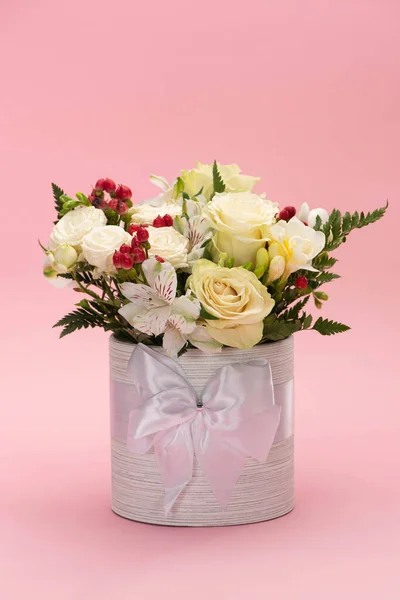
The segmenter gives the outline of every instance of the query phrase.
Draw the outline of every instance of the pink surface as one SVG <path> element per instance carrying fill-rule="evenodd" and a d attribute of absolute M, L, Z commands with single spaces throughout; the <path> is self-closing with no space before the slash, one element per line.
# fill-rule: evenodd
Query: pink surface
<path fill-rule="evenodd" d="M 2 414 L 0 422 L 0 599 L 9 600 L 154 599 L 160 597 L 245 600 L 266 598 L 396 600 L 400 597 L 400 532 L 398 335 L 399 261 L 398 257 L 400 100 L 399 3 L 394 0 L 273 2 L 250 0 L 245 3 L 175 0 L 169 2 L 8 0 L 0 6 L 0 55 L 2 59 L 1 131 L 2 357 Z M 100 176 L 110 176 L 131 186 L 138 201 L 152 191 L 146 177 L 151 171 L 172 178 L 180 168 L 214 160 L 239 163 L 246 172 L 264 177 L 260 190 L 279 203 L 370 210 L 390 198 L 388 218 L 363 232 L 355 232 L 339 253 L 342 279 L 326 287 L 331 297 L 324 314 L 352 325 L 350 333 L 330 339 L 306 332 L 296 337 L 297 449 L 297 506 L 292 514 L 274 522 L 237 528 L 202 530 L 155 528 L 122 520 L 110 513 L 107 364 L 107 336 L 100 331 L 79 333 L 60 342 L 51 325 L 71 307 L 74 295 L 51 288 L 40 276 L 42 258 L 35 240 L 46 240 L 53 219 L 50 180 L 70 191 L 85 190 Z"/>

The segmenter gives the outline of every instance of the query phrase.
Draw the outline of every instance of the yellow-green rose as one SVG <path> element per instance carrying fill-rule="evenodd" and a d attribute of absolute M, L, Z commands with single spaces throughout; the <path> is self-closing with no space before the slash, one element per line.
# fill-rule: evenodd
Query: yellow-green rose
<path fill-rule="evenodd" d="M 218 263 L 218 254 L 222 253 L 235 259 L 234 265 L 238 266 L 250 261 L 255 265 L 256 253 L 270 239 L 269 226 L 275 222 L 275 216 L 278 210 L 278 205 L 257 195 L 250 192 L 228 193 L 216 194 L 203 211 L 203 216 L 206 217 L 216 232 L 213 239 L 212 255 L 214 260 Z"/>
<path fill-rule="evenodd" d="M 184 184 L 184 191 L 190 196 L 195 196 L 202 188 L 202 194 L 208 201 L 213 191 L 213 165 L 207 165 L 197 162 L 196 168 L 188 171 L 182 170 L 180 177 Z M 224 183 L 226 191 L 250 191 L 261 178 L 241 174 L 241 170 L 238 165 L 234 164 L 230 165 L 218 165 L 218 169 Z"/>
<path fill-rule="evenodd" d="M 263 332 L 263 320 L 272 310 L 274 302 L 267 290 L 252 272 L 240 267 L 230 269 L 221 267 L 210 261 L 202 259 L 195 263 L 189 282 L 189 287 L 200 302 L 207 314 L 215 318 L 205 320 L 208 334 L 214 339 L 224 345 L 244 349 L 250 349 L 261 340 Z"/>

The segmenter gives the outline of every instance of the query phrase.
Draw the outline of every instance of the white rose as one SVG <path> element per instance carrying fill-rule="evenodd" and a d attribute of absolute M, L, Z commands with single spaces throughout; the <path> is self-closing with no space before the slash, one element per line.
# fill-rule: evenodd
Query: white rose
<path fill-rule="evenodd" d="M 70 211 L 62 217 L 54 227 L 50 237 L 50 248 L 53 249 L 63 244 L 67 244 L 71 246 L 77 247 L 81 246 L 83 237 L 95 228 L 106 225 L 107 219 L 103 211 L 94 207 L 82 206 Z"/>
<path fill-rule="evenodd" d="M 94 229 L 83 238 L 82 245 L 82 252 L 83 256 L 89 264 L 97 267 L 98 273 L 104 272 L 111 273 L 115 271 L 113 264 L 113 255 L 115 251 L 119 249 L 122 244 L 131 244 L 133 238 L 123 228 L 118 226 L 109 225 L 102 227 L 98 227 Z"/>
<path fill-rule="evenodd" d="M 150 245 L 149 254 L 151 256 L 160 256 L 166 261 L 172 264 L 175 268 L 175 269 L 188 267 L 188 262 L 189 240 L 172 227 L 165 227 L 157 228 L 150 226 L 148 227 L 149 235 L 149 241 Z"/>
<path fill-rule="evenodd" d="M 236 266 L 240 266 L 248 261 L 255 263 L 257 250 L 265 245 L 270 238 L 269 227 L 275 220 L 275 216 L 278 211 L 278 205 L 250 192 L 228 193 L 216 194 L 203 211 L 203 215 L 207 218 L 212 226 L 217 230 L 213 239 L 214 243 L 214 253 L 224 253 L 229 257 L 234 257 Z M 218 261 L 218 256 L 213 256 L 214 260 Z"/>
<path fill-rule="evenodd" d="M 184 184 L 184 190 L 190 196 L 195 196 L 202 188 L 202 194 L 209 200 L 213 191 L 213 165 L 206 165 L 197 161 L 196 168 L 188 171 L 182 170 L 180 177 Z M 225 191 L 250 191 L 261 178 L 241 174 L 239 166 L 235 164 L 229 165 L 218 165 L 218 169 L 223 181 L 225 184 Z"/>
<path fill-rule="evenodd" d="M 147 203 L 135 206 L 130 209 L 131 219 L 131 223 L 140 224 L 152 224 L 154 220 L 157 216 L 164 216 L 168 213 L 171 217 L 180 216 L 182 213 L 182 208 L 177 203 L 172 202 L 154 206 L 154 205 Z"/>
<path fill-rule="evenodd" d="M 297 270 L 302 269 L 316 271 L 312 266 L 312 259 L 322 251 L 325 245 L 325 236 L 323 232 L 317 231 L 303 223 L 295 217 L 286 222 L 282 221 L 270 227 L 271 238 L 272 242 L 268 251 L 276 256 L 281 255 L 285 259 L 286 265 L 285 274 L 288 276 Z"/>

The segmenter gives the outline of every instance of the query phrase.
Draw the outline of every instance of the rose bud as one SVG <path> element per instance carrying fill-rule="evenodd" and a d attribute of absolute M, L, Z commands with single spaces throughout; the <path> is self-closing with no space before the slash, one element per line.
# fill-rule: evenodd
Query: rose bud
<path fill-rule="evenodd" d="M 146 254 L 144 250 L 142 248 L 138 247 L 139 248 L 134 248 L 132 252 L 133 252 L 133 264 L 143 263 L 146 258 Z"/>
<path fill-rule="evenodd" d="M 74 247 L 67 244 L 63 244 L 58 246 L 54 253 L 54 257 L 57 263 L 61 264 L 68 269 L 74 264 L 75 264 L 78 258 L 78 255 Z"/>
<path fill-rule="evenodd" d="M 131 246 L 126 244 L 124 244 L 120 247 L 119 251 L 120 253 L 125 254 L 131 254 Z"/>
<path fill-rule="evenodd" d="M 116 190 L 115 192 L 116 196 L 119 200 L 126 200 L 131 199 L 132 195 L 132 193 L 129 187 L 124 185 L 119 185 Z"/>
<path fill-rule="evenodd" d="M 122 254 L 121 257 L 121 268 L 125 270 L 130 270 L 133 266 L 134 262 L 132 256 L 129 254 Z"/>
<path fill-rule="evenodd" d="M 163 263 L 165 262 L 163 258 L 161 256 L 157 255 L 156 254 L 154 258 L 158 261 L 158 262 Z"/>
<path fill-rule="evenodd" d="M 298 276 L 295 282 L 296 289 L 297 288 L 302 290 L 306 289 L 308 285 L 308 281 L 306 277 L 302 275 L 300 276 Z"/>
<path fill-rule="evenodd" d="M 149 233 L 147 229 L 142 227 L 139 227 L 136 233 L 136 237 L 139 242 L 141 243 L 147 241 L 149 238 Z"/>
<path fill-rule="evenodd" d="M 110 178 L 106 178 L 103 180 L 103 188 L 102 188 L 105 192 L 110 193 L 115 192 L 116 188 L 117 187 L 115 182 L 111 179 Z"/>
<path fill-rule="evenodd" d="M 168 227 L 173 225 L 173 217 L 171 215 L 167 214 L 163 217 L 164 222 L 164 226 Z"/>
<path fill-rule="evenodd" d="M 160 215 L 158 215 L 153 221 L 153 227 L 158 228 L 164 227 L 165 225 L 164 218 Z"/>
<path fill-rule="evenodd" d="M 116 268 L 121 268 L 121 262 L 122 256 L 123 256 L 121 252 L 115 251 L 114 255 L 113 256 L 113 263 Z"/>

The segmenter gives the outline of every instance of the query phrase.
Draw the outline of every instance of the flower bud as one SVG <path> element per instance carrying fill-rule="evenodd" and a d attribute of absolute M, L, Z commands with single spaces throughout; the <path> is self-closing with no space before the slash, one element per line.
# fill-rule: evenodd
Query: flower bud
<path fill-rule="evenodd" d="M 134 261 L 131 255 L 129 254 L 123 253 L 122 252 L 120 261 L 121 263 L 121 268 L 125 270 L 129 270 L 133 267 Z"/>
<path fill-rule="evenodd" d="M 119 251 L 120 253 L 125 254 L 130 254 L 132 250 L 131 251 L 131 246 L 127 244 L 123 244 L 120 248 Z"/>
<path fill-rule="evenodd" d="M 108 203 L 108 207 L 112 210 L 117 211 L 118 203 L 119 205 L 119 200 L 116 198 L 111 198 Z"/>
<path fill-rule="evenodd" d="M 140 226 L 137 224 L 131 224 L 128 228 L 128 232 L 130 235 L 134 235 L 138 230 Z"/>
<path fill-rule="evenodd" d="M 116 210 L 120 215 L 125 214 L 128 210 L 128 206 L 125 202 L 121 201 L 118 201 L 116 208 Z"/>
<path fill-rule="evenodd" d="M 164 218 L 160 215 L 158 215 L 153 221 L 153 227 L 158 228 L 164 227 L 165 225 Z"/>
<path fill-rule="evenodd" d="M 262 277 L 268 267 L 269 261 L 269 256 L 268 251 L 264 248 L 260 248 L 256 254 L 256 265 L 254 271 L 254 273 L 259 280 Z"/>
<path fill-rule="evenodd" d="M 318 299 L 323 301 L 327 301 L 329 298 L 329 297 L 326 293 L 322 292 L 314 292 L 314 296 Z"/>
<path fill-rule="evenodd" d="M 114 266 L 118 269 L 121 268 L 122 262 L 121 264 L 123 254 L 121 252 L 117 251 L 116 250 L 113 256 L 113 262 Z"/>
<path fill-rule="evenodd" d="M 103 181 L 103 190 L 108 193 L 115 192 L 117 187 L 115 182 L 111 179 L 109 178 L 105 178 Z"/>
<path fill-rule="evenodd" d="M 157 255 L 156 254 L 154 258 L 158 261 L 158 262 L 163 263 L 165 262 L 163 258 L 161 256 Z"/>
<path fill-rule="evenodd" d="M 267 284 L 277 280 L 282 276 L 285 270 L 286 263 L 283 257 L 279 255 L 275 255 L 272 259 L 269 265 Z"/>
<path fill-rule="evenodd" d="M 270 260 L 271 260 L 276 256 L 280 256 L 285 257 L 285 253 L 281 245 L 277 242 L 272 242 L 269 244 L 268 251 Z"/>
<path fill-rule="evenodd" d="M 74 247 L 67 244 L 63 244 L 58 246 L 54 253 L 54 257 L 56 262 L 62 265 L 68 269 L 74 265 L 78 259 L 78 255 Z"/>

